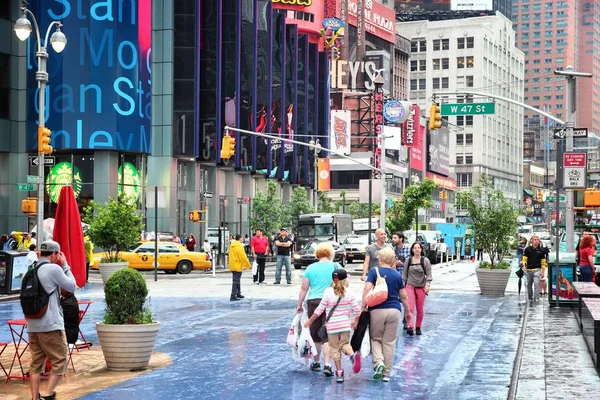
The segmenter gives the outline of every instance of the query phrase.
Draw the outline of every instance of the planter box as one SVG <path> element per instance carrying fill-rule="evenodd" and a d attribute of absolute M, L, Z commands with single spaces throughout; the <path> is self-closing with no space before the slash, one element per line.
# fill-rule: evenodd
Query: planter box
<path fill-rule="evenodd" d="M 493 269 L 495 270 L 477 268 L 476 273 L 481 293 L 481 294 L 485 295 L 504 296 L 507 284 L 511 273 L 511 269 Z"/>
<path fill-rule="evenodd" d="M 147 369 L 149 362 L 161 324 L 158 322 L 150 324 L 130 325 L 111 325 L 100 323 L 96 323 L 96 328 L 103 353 L 108 370 L 117 371 L 126 371 L 143 370 Z"/>
<path fill-rule="evenodd" d="M 128 263 L 126 262 L 121 262 L 119 263 L 99 263 L 99 272 L 100 272 L 103 283 L 105 284 L 107 281 L 117 270 L 128 267 Z"/>

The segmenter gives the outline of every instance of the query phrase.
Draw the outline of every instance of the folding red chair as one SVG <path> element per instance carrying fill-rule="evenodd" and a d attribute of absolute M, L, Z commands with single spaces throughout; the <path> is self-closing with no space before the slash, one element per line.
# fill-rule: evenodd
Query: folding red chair
<path fill-rule="evenodd" d="M 4 352 L 9 344 L 11 344 L 8 342 L 0 342 L 0 367 L 3 371 L 6 377 L 8 382 L 8 375 L 9 375 L 7 371 L 3 365 L 1 361 L 1 357 Z"/>

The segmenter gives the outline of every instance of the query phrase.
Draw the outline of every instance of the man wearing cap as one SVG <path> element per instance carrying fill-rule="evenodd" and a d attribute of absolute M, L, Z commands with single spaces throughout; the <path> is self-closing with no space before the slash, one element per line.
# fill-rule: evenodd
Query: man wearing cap
<path fill-rule="evenodd" d="M 291 257 L 290 255 L 291 247 L 293 243 L 291 239 L 288 235 L 286 228 L 281 228 L 280 235 L 276 238 L 275 243 L 277 250 L 276 275 L 274 284 L 280 284 L 281 276 L 282 265 L 285 264 L 286 270 L 286 274 L 287 284 L 291 284 Z"/>
<path fill-rule="evenodd" d="M 59 243 L 49 240 L 43 242 L 40 246 L 40 252 L 41 256 L 38 261 L 38 278 L 43 287 L 49 295 L 49 301 L 46 313 L 39 319 L 27 318 L 27 327 L 30 353 L 32 359 L 30 365 L 30 387 L 32 399 L 55 399 L 54 391 L 61 378 L 67 371 L 68 348 L 64 328 L 64 321 L 62 311 L 60 307 L 60 288 L 72 293 L 76 290 L 75 279 L 71 272 L 64 255 L 61 251 Z M 40 378 L 46 358 L 50 361 L 51 369 L 45 394 L 40 394 Z"/>

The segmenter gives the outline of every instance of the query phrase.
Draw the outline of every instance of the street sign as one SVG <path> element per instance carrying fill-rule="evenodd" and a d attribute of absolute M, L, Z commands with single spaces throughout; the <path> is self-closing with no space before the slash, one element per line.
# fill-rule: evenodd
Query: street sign
<path fill-rule="evenodd" d="M 569 152 L 563 154 L 563 168 L 564 174 L 563 176 L 564 188 L 587 188 L 586 167 L 586 153 L 577 152 Z"/>
<path fill-rule="evenodd" d="M 205 191 L 203 193 L 204 198 L 208 199 L 212 199 L 213 197 L 213 192 Z"/>
<path fill-rule="evenodd" d="M 243 197 L 238 197 L 237 199 L 237 203 L 238 205 L 249 204 L 250 200 L 251 199 L 247 196 Z"/>
<path fill-rule="evenodd" d="M 588 128 L 573 128 L 573 137 L 576 138 L 587 138 L 588 136 Z M 568 128 L 555 128 L 554 130 L 554 134 L 553 138 L 556 139 L 562 139 L 566 138 Z"/>
<path fill-rule="evenodd" d="M 18 184 L 17 185 L 17 190 L 20 191 L 33 191 L 37 190 L 37 186 L 36 184 L 26 183 L 20 183 Z"/>
<path fill-rule="evenodd" d="M 39 177 L 35 175 L 27 175 L 27 183 L 30 184 L 35 184 L 39 183 Z"/>
<path fill-rule="evenodd" d="M 46 156 L 44 159 L 44 165 L 47 166 L 54 166 L 55 164 L 55 157 L 53 156 Z M 39 164 L 39 157 L 37 156 L 30 156 L 30 164 L 33 168 L 33 166 L 38 166 Z"/>
<path fill-rule="evenodd" d="M 393 180 L 394 178 L 394 174 L 392 173 L 385 173 L 385 180 Z"/>
<path fill-rule="evenodd" d="M 555 202 L 555 196 L 547 196 L 546 198 L 546 202 Z M 565 202 L 566 200 L 566 196 L 564 195 L 560 195 L 559 200 L 561 202 Z"/>
<path fill-rule="evenodd" d="M 441 104 L 441 115 L 474 115 L 495 114 L 495 103 L 490 102 L 488 103 L 470 103 L 448 104 Z"/>

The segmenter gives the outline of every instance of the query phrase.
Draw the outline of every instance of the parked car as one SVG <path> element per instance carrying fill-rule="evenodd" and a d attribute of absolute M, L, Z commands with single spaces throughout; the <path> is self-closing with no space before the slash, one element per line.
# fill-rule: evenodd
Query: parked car
<path fill-rule="evenodd" d="M 538 232 L 533 233 L 537 235 L 544 246 L 549 248 L 550 250 L 553 246 L 552 239 L 550 232 L 542 231 Z"/>
<path fill-rule="evenodd" d="M 206 270 L 211 268 L 212 264 L 208 259 L 208 255 L 203 252 L 190 252 L 183 245 L 172 242 L 158 242 L 158 249 L 159 253 L 158 258 L 159 265 L 158 270 L 168 273 L 173 273 L 188 274 L 193 270 Z M 127 261 L 129 267 L 138 270 L 153 270 L 155 245 L 155 241 L 139 242 L 126 251 L 120 253 L 120 257 Z M 102 257 L 106 257 L 106 253 L 95 253 L 94 258 L 93 269 L 97 269 Z"/>
<path fill-rule="evenodd" d="M 317 244 L 321 242 L 317 241 L 310 241 L 305 244 L 300 250 L 293 255 L 293 263 L 295 269 L 300 269 L 309 265 L 317 261 L 315 257 L 315 252 Z M 330 241 L 333 247 L 335 252 L 334 261 L 339 263 L 344 268 L 346 264 L 346 254 L 345 247 L 339 243 Z"/>
<path fill-rule="evenodd" d="M 348 237 L 344 240 L 343 245 L 346 251 L 346 258 L 349 263 L 355 261 L 364 261 L 366 252 L 366 248 L 368 245 L 368 235 L 356 235 Z"/>

